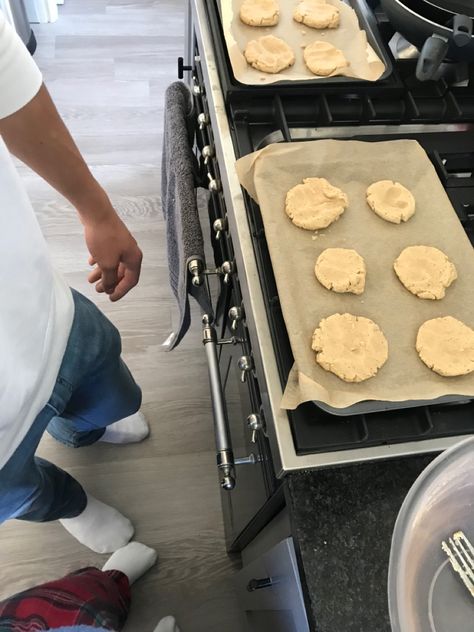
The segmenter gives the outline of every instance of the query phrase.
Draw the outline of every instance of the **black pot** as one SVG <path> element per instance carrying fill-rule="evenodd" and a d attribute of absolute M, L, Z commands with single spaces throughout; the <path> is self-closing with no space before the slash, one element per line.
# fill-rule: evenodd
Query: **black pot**
<path fill-rule="evenodd" d="M 474 8 L 472 4 L 472 0 L 423 0 L 438 8 L 444 9 L 451 12 L 472 17 L 474 16 L 473 12 Z"/>
<path fill-rule="evenodd" d="M 416 75 L 419 80 L 425 81 L 433 78 L 440 65 L 445 58 L 455 61 L 474 61 L 474 47 L 473 24 L 472 16 L 457 14 L 438 7 L 445 6 L 452 2 L 457 2 L 460 7 L 466 0 L 381 0 L 382 6 L 393 27 L 420 50 L 420 55 L 417 66 Z"/>

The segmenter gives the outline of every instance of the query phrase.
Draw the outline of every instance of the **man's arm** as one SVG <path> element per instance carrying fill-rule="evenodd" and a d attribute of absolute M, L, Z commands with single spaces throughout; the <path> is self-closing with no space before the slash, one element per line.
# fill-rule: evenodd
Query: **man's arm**
<path fill-rule="evenodd" d="M 55 107 L 46 88 L 43 84 L 36 96 L 22 108 L 5 118 L 0 118 L 0 133 L 11 152 L 30 167 L 70 201 L 77 211 L 84 227 L 86 243 L 91 255 L 89 263 L 97 266 L 88 278 L 91 283 L 96 283 L 97 291 L 109 293 L 111 301 L 119 300 L 139 282 L 142 254 L 135 240 L 115 211 L 106 193 L 92 175 Z"/>

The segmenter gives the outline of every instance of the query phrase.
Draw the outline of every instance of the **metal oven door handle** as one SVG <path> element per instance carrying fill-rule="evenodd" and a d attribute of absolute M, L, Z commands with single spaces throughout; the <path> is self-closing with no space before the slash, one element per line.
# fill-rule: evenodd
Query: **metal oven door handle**
<path fill-rule="evenodd" d="M 231 443 L 229 427 L 220 374 L 219 369 L 217 349 L 217 334 L 215 328 L 212 324 L 212 318 L 208 315 L 203 315 L 203 342 L 205 349 L 208 363 L 211 397 L 214 415 L 215 438 L 217 453 L 217 465 L 222 477 L 221 480 L 221 487 L 229 491 L 234 489 L 236 483 L 235 476 L 235 466 L 233 453 Z"/>

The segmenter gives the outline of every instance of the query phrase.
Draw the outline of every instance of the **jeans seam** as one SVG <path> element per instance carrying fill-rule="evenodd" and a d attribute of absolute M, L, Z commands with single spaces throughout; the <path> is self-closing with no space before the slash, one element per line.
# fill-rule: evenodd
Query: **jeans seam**
<path fill-rule="evenodd" d="M 70 382 L 65 379 L 60 375 L 58 375 L 53 392 L 50 398 L 45 407 L 49 408 L 54 412 L 55 416 L 60 416 L 70 398 L 71 398 L 73 392 L 73 388 Z M 56 388 L 59 384 L 61 386 L 67 390 L 67 401 L 64 401 L 64 397 L 56 393 Z M 61 408 L 59 408 L 52 403 L 56 399 L 63 400 L 61 403 Z"/>
<path fill-rule="evenodd" d="M 53 412 L 55 417 L 56 416 L 60 416 L 61 413 L 58 408 L 57 408 L 52 404 L 49 401 L 45 406 L 45 408 L 50 408 Z"/>
<path fill-rule="evenodd" d="M 60 375 L 58 375 L 56 382 L 67 388 L 68 390 L 72 392 L 73 388 L 70 382 L 64 378 Z"/>

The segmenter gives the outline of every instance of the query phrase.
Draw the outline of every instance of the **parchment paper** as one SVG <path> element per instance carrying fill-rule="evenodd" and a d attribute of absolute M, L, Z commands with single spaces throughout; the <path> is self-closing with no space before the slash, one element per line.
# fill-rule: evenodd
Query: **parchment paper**
<path fill-rule="evenodd" d="M 451 315 L 474 327 L 474 253 L 470 243 L 427 155 L 415 140 L 375 142 L 321 140 L 307 142 L 275 144 L 238 160 L 237 169 L 241 183 L 260 206 L 283 314 L 295 361 L 284 395 L 282 407 L 292 409 L 304 401 L 317 400 L 337 408 L 344 408 L 364 400 L 402 401 L 411 400 L 429 400 L 448 395 L 474 396 L 474 374 L 455 378 L 440 377 L 419 360 L 415 347 L 416 334 L 423 321 L 436 317 Z M 311 346 L 312 333 L 323 317 L 346 312 L 371 318 L 381 327 L 389 343 L 389 359 L 375 377 L 357 384 L 346 383 L 317 365 Z M 408 292 L 395 275 L 393 262 L 403 249 L 410 245 L 426 245 L 438 247 L 457 265 L 458 277 L 440 301 L 422 300 Z M 295 227 L 284 212 L 285 195 L 290 188 L 311 176 L 323 177 L 346 192 L 349 198 L 349 206 L 339 220 L 317 234 Z M 327 247 L 355 248 L 366 261 L 367 271 L 366 289 L 362 295 L 337 294 L 322 287 L 315 278 L 314 265 L 319 254 Z M 388 223 L 373 213 L 366 204 L 366 188 L 380 178 L 398 181 L 413 191 L 416 201 L 416 213 L 408 222 L 398 225 Z"/>
<path fill-rule="evenodd" d="M 345 69 L 334 74 L 375 81 L 384 73 L 385 66 L 368 43 L 365 31 L 361 30 L 354 10 L 341 0 L 326 0 L 339 8 L 341 13 L 340 26 L 336 29 L 317 30 L 298 23 L 293 20 L 293 11 L 298 2 L 294 0 L 280 0 L 280 23 L 273 27 L 251 27 L 242 23 L 239 17 L 239 13 L 242 0 L 221 0 L 223 28 L 234 77 L 241 83 L 249 85 L 262 85 L 291 80 L 316 80 L 327 79 L 327 77 L 317 77 L 307 69 L 303 57 L 303 47 L 317 40 L 327 41 L 342 50 L 350 65 Z M 280 38 L 289 44 L 295 53 L 296 61 L 292 67 L 274 75 L 258 71 L 248 64 L 243 54 L 244 49 L 249 41 L 270 34 Z"/>

